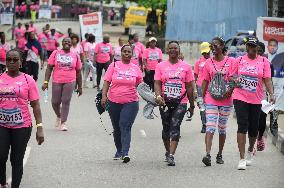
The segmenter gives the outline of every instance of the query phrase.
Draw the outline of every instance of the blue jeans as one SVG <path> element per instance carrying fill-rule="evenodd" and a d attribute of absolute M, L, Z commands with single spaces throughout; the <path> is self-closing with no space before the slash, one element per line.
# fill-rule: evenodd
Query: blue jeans
<path fill-rule="evenodd" d="M 117 151 L 116 155 L 117 154 L 123 156 L 127 156 L 129 151 L 131 139 L 131 129 L 134 122 L 139 109 L 139 103 L 137 102 L 132 102 L 123 104 L 115 103 L 110 101 L 108 102 L 109 106 L 108 112 L 111 119 L 112 125 L 114 130 L 113 133 L 114 140 Z"/>

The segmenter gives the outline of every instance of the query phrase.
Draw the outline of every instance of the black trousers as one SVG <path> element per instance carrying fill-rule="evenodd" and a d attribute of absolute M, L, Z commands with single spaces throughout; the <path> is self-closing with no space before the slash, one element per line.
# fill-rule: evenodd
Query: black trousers
<path fill-rule="evenodd" d="M 267 114 L 262 111 L 260 112 L 259 125 L 258 134 L 258 138 L 261 138 L 263 135 L 265 131 L 266 127 L 266 120 Z"/>
<path fill-rule="evenodd" d="M 97 79 L 97 85 L 99 88 L 101 79 L 102 76 L 102 74 L 103 68 L 106 72 L 110 64 L 110 62 L 102 63 L 98 63 L 97 61 L 96 65 Z"/>
<path fill-rule="evenodd" d="M 23 160 L 26 149 L 27 144 L 30 138 L 32 130 L 32 127 L 27 128 L 11 129 L 0 126 L 0 180 L 0 184 L 5 186 L 6 182 L 6 161 L 7 163 L 10 148 L 11 148 L 10 159 L 11 164 L 12 168 L 12 184 L 11 188 L 19 188 L 21 181 L 23 173 Z"/>
<path fill-rule="evenodd" d="M 145 75 L 144 80 L 145 83 L 150 86 L 151 90 L 154 91 L 154 80 L 155 70 L 151 70 L 149 71 L 145 71 Z"/>
<path fill-rule="evenodd" d="M 39 63 L 31 61 L 27 61 L 26 64 L 27 68 L 27 72 L 26 73 L 31 76 L 32 76 L 35 81 L 37 81 L 38 77 L 39 67 Z"/>

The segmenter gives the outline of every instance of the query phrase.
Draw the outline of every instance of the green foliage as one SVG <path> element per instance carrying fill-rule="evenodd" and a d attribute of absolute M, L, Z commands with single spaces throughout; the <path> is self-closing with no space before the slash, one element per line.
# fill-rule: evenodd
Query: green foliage
<path fill-rule="evenodd" d="M 167 1 L 168 0 L 132 0 L 133 2 L 137 2 L 139 6 L 143 6 L 147 8 L 153 8 L 151 7 L 158 9 L 156 8 L 162 9 L 166 9 Z M 126 1 L 124 0 L 118 0 L 118 2 L 123 3 Z"/>

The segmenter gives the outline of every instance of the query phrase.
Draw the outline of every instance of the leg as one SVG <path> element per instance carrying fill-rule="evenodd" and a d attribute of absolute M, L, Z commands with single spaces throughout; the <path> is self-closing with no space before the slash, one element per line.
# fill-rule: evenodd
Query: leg
<path fill-rule="evenodd" d="M 102 72 L 104 65 L 101 63 L 97 63 L 97 84 L 98 90 L 100 88 L 100 84 L 102 73 Z"/>
<path fill-rule="evenodd" d="M 38 79 L 38 78 L 39 64 L 35 62 L 31 62 L 33 63 L 33 77 L 36 82 Z"/>
<path fill-rule="evenodd" d="M 155 70 L 150 70 L 150 75 L 149 80 L 150 78 L 149 82 L 150 80 L 150 86 L 151 88 L 153 92 L 154 90 L 154 80 Z"/>
<path fill-rule="evenodd" d="M 10 129 L 0 126 L 0 136 L 1 140 L 0 145 L 0 185 L 5 185 L 6 183 L 6 163 L 8 159 L 10 145 L 11 139 L 10 133 Z"/>
<path fill-rule="evenodd" d="M 20 185 L 23 173 L 23 160 L 25 153 L 27 144 L 29 140 L 31 135 L 32 127 L 28 127 L 30 128 L 24 128 L 16 129 L 12 130 L 11 145 L 11 150 L 10 159 L 12 167 L 12 188 L 18 188 Z"/>
<path fill-rule="evenodd" d="M 164 112 L 162 108 L 160 108 L 160 113 L 162 121 L 163 128 L 162 131 L 162 138 L 166 152 L 169 153 L 170 153 L 170 122 L 172 117 L 172 113 L 170 109 L 166 111 L 165 110 Z"/>
<path fill-rule="evenodd" d="M 248 130 L 249 122 L 249 104 L 238 100 L 234 100 L 234 106 L 236 114 L 238 127 L 237 139 L 240 156 L 240 159 L 244 159 L 245 151 L 246 138 L 246 134 Z"/>
<path fill-rule="evenodd" d="M 232 109 L 232 107 L 230 106 L 223 106 L 219 107 L 219 121 L 218 125 L 219 139 L 219 154 L 223 154 L 222 153 L 224 146 L 226 138 L 226 132 L 227 124 L 230 113 Z"/>
<path fill-rule="evenodd" d="M 116 153 L 121 155 L 122 150 L 121 137 L 121 133 L 119 125 L 120 119 L 120 115 L 122 107 L 122 105 L 117 103 L 114 103 L 110 101 L 107 103 L 109 104 L 109 108 L 108 112 L 112 123 L 113 129 L 113 133 L 114 141 L 117 151 Z"/>
<path fill-rule="evenodd" d="M 206 115 L 205 110 L 201 111 L 203 110 L 200 110 L 200 114 L 202 125 L 201 133 L 205 133 L 206 131 Z M 198 86 L 197 84 L 197 94 L 199 98 L 202 98 L 202 91 L 201 86 Z M 197 104 L 200 105 L 202 104 Z M 200 101 L 199 103 L 201 103 Z"/>
<path fill-rule="evenodd" d="M 137 115 L 139 108 L 139 103 L 137 102 L 131 102 L 129 103 L 123 104 L 120 115 L 120 119 L 119 123 L 121 134 L 122 152 L 122 156 L 128 156 L 131 140 L 131 129 Z"/>
<path fill-rule="evenodd" d="M 96 72 L 96 68 L 92 62 L 90 69 L 90 70 L 92 74 L 93 80 L 92 79 L 93 85 L 94 88 L 96 86 L 95 82 Z"/>
<path fill-rule="evenodd" d="M 61 123 L 65 123 L 67 120 L 67 119 L 69 112 L 70 103 L 75 86 L 76 83 L 74 82 L 72 83 L 67 83 L 63 84 L 62 95 L 61 100 L 62 104 L 61 109 Z"/>
<path fill-rule="evenodd" d="M 258 135 L 258 139 L 261 139 L 265 131 L 266 127 L 266 120 L 267 114 L 262 111 L 260 113 L 259 124 Z"/>
<path fill-rule="evenodd" d="M 32 68 L 32 62 L 30 61 L 26 61 L 26 73 L 31 76 L 33 76 L 32 73 L 33 73 L 32 70 L 33 66 Z"/>
<path fill-rule="evenodd" d="M 52 86 L 52 98 L 51 100 L 53 109 L 57 117 L 57 118 L 61 118 L 61 114 L 60 109 L 62 93 L 63 88 L 63 84 L 55 83 L 53 81 Z"/>
<path fill-rule="evenodd" d="M 83 83 L 84 87 L 87 87 L 87 80 L 89 73 L 90 69 L 90 65 L 89 62 L 87 62 L 85 63 L 84 72 L 84 76 Z"/>
<path fill-rule="evenodd" d="M 250 104 L 249 115 L 249 125 L 248 129 L 249 141 L 249 146 L 248 151 L 253 152 L 253 150 L 258 133 L 259 124 L 259 120 L 261 109 L 261 105 L 254 104 Z"/>

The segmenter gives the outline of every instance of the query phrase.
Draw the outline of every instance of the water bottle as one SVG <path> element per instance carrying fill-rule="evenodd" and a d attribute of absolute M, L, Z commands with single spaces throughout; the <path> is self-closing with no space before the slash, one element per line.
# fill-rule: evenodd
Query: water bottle
<path fill-rule="evenodd" d="M 44 90 L 44 102 L 47 103 L 48 101 L 48 90 L 46 90 L 48 89 Z"/>
<path fill-rule="evenodd" d="M 205 104 L 204 106 L 203 98 L 201 97 L 197 97 L 197 103 L 200 109 L 200 111 L 205 111 Z"/>

